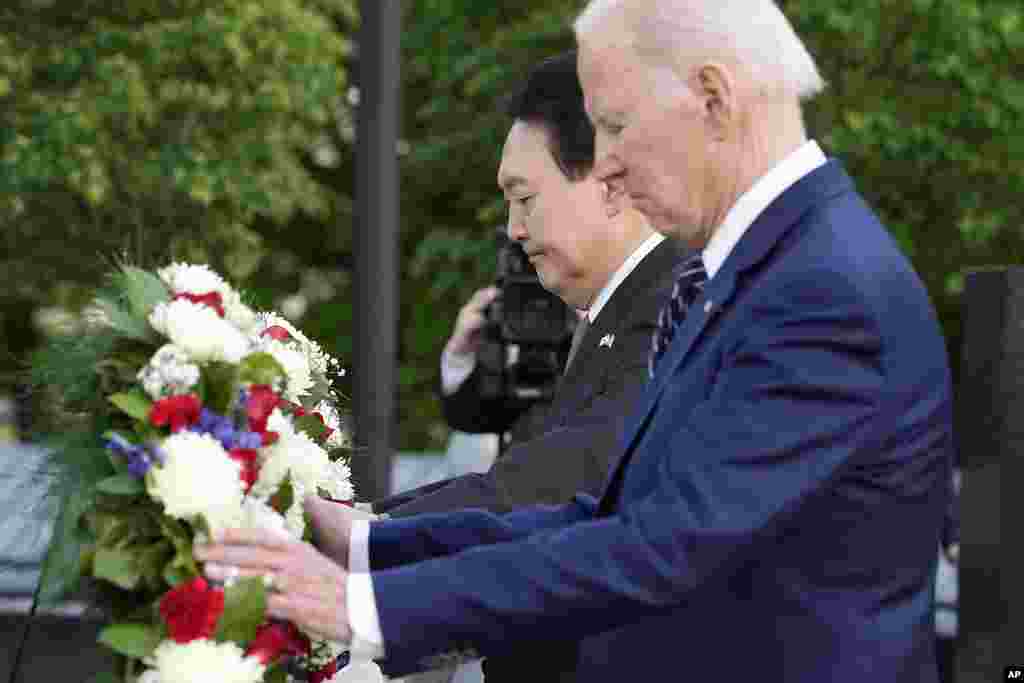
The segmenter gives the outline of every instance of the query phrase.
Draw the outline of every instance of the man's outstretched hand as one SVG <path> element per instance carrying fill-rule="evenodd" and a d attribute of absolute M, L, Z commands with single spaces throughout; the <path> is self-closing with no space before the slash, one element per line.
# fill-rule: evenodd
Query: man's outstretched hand
<path fill-rule="evenodd" d="M 348 571 L 307 543 L 264 530 L 228 529 L 212 544 L 195 546 L 195 556 L 205 563 L 204 571 L 208 578 L 218 581 L 229 581 L 238 577 L 262 577 L 268 586 L 267 615 L 271 618 L 292 622 L 311 635 L 338 642 L 348 642 L 352 639 L 348 616 L 346 587 Z"/>
<path fill-rule="evenodd" d="M 307 496 L 304 501 L 305 509 L 311 519 L 315 545 L 326 555 L 345 568 L 349 569 L 349 544 L 352 522 L 356 520 L 374 520 L 376 515 L 314 496 Z"/>

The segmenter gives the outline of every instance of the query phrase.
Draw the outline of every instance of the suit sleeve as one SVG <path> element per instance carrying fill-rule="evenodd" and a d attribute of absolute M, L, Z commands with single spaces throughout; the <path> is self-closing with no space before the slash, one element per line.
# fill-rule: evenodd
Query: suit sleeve
<path fill-rule="evenodd" d="M 554 529 L 592 517 L 597 507 L 597 500 L 582 493 L 563 506 L 531 506 L 500 516 L 480 510 L 467 510 L 444 514 L 429 514 L 370 523 L 369 556 L 371 570 L 378 570 L 454 554 L 475 546 L 513 541 L 547 529 Z"/>
<path fill-rule="evenodd" d="M 654 325 L 654 314 L 639 314 L 618 332 L 619 345 L 609 371 L 602 373 L 580 395 L 568 400 L 560 398 L 550 409 L 558 425 L 527 441 L 517 443 L 498 459 L 487 472 L 466 474 L 389 507 L 388 512 L 395 517 L 450 511 L 466 508 L 479 508 L 500 514 L 530 504 L 562 504 L 581 491 L 597 497 L 602 489 L 613 460 L 620 451 L 621 432 L 626 418 L 634 406 L 647 379 L 647 358 Z"/>
<path fill-rule="evenodd" d="M 427 484 L 382 498 L 372 502 L 371 507 L 373 513 L 386 513 L 391 514 L 394 509 L 404 505 L 420 497 L 428 495 L 448 485 L 454 481 L 450 478 Z"/>
<path fill-rule="evenodd" d="M 507 642 L 586 637 L 679 606 L 712 577 L 756 558 L 760 543 L 774 543 L 781 528 L 789 526 L 820 489 L 854 454 L 878 450 L 877 434 L 886 432 L 881 361 L 879 331 L 858 295 L 839 281 L 804 279 L 771 294 L 753 315 L 755 323 L 732 348 L 721 349 L 721 363 L 703 402 L 691 407 L 673 401 L 671 381 L 635 455 L 658 475 L 647 495 L 631 500 L 609 517 L 591 517 L 529 536 L 467 549 L 457 555 L 372 573 L 387 651 L 425 654 L 470 645 L 485 655 L 504 650 Z"/>
<path fill-rule="evenodd" d="M 481 398 L 481 377 L 478 367 L 459 387 L 453 394 L 447 395 L 438 389 L 443 415 L 451 428 L 468 433 L 504 433 L 530 408 L 530 403 L 513 399 L 499 398 Z"/>

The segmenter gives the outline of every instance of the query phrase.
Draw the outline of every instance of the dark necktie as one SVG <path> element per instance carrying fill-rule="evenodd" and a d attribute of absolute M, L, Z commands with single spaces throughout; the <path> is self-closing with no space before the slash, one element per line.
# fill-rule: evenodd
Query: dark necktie
<path fill-rule="evenodd" d="M 653 378 L 657 364 L 668 348 L 678 328 L 684 320 L 688 310 L 705 284 L 707 276 L 700 253 L 684 261 L 679 268 L 680 273 L 677 278 L 670 299 L 660 312 L 656 329 L 652 338 L 652 347 L 649 359 L 649 376 Z"/>
<path fill-rule="evenodd" d="M 567 374 L 570 366 L 578 351 L 584 337 L 590 326 L 589 316 L 584 314 L 577 322 L 571 342 L 570 348 L 563 374 Z"/>

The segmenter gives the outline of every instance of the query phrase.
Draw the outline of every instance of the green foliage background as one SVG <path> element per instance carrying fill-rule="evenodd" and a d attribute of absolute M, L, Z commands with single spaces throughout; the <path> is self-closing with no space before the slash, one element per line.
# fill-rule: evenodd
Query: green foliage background
<path fill-rule="evenodd" d="M 356 0 L 137 0 L 129 4 L 82 0 L 13 0 L 0 9 L 0 321 L 0 371 L 11 386 L 19 362 L 40 340 L 37 311 L 58 305 L 76 311 L 115 255 L 126 252 L 141 264 L 177 257 L 209 260 L 250 290 L 257 303 L 304 313 L 297 322 L 343 359 L 351 352 L 351 259 L 353 168 L 352 77 L 356 69 Z M 818 60 L 830 88 L 808 108 L 808 125 L 830 154 L 840 157 L 922 274 L 939 308 L 955 368 L 960 345 L 959 298 L 966 268 L 1021 262 L 1024 251 L 1020 197 L 1024 188 L 1024 11 L 1017 0 L 782 0 L 782 6 Z M 503 214 L 493 178 L 506 126 L 495 105 L 533 62 L 573 45 L 569 25 L 582 1 L 419 0 L 404 4 L 401 284 L 399 446 L 408 449 L 438 448 L 447 434 L 432 394 L 437 358 L 461 302 L 493 275 L 492 230 Z"/>

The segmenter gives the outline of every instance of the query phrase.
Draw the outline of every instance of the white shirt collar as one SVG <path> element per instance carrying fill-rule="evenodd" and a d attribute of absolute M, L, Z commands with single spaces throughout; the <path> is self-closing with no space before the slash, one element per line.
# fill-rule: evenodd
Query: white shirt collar
<path fill-rule="evenodd" d="M 746 231 L 772 202 L 797 181 L 826 163 L 827 159 L 816 141 L 810 140 L 778 163 L 764 175 L 746 192 L 736 202 L 726 215 L 725 219 L 712 236 L 702 253 L 703 262 L 709 278 L 715 275 Z"/>
<path fill-rule="evenodd" d="M 647 239 L 627 258 L 602 289 L 595 298 L 593 303 L 587 310 L 586 314 L 590 323 L 593 324 L 602 309 L 618 287 L 632 272 L 647 255 L 665 239 L 663 235 L 655 233 Z"/>

